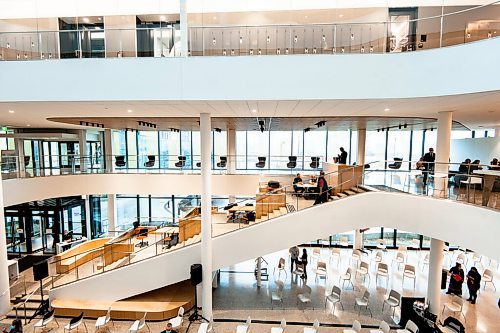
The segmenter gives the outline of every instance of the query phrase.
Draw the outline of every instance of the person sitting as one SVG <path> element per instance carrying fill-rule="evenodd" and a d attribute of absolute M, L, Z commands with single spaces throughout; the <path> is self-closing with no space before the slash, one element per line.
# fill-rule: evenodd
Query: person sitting
<path fill-rule="evenodd" d="M 458 170 L 460 174 L 469 174 L 469 170 L 471 162 L 471 161 L 468 157 L 466 160 L 461 163 Z"/>
<path fill-rule="evenodd" d="M 418 160 L 420 161 L 417 161 L 416 165 L 416 169 L 419 170 L 424 170 L 425 166 L 424 165 L 423 157 L 422 157 Z"/>
<path fill-rule="evenodd" d="M 490 161 L 490 166 L 487 168 L 490 170 L 500 170 L 500 163 L 498 159 L 497 158 L 493 158 L 491 162 Z"/>
<path fill-rule="evenodd" d="M 8 329 L 4 329 L 3 332 L 6 333 L 22 333 L 23 331 L 22 323 L 20 319 L 16 319 L 14 320 L 13 320 L 11 325 Z"/>
<path fill-rule="evenodd" d="M 255 219 L 256 215 L 255 211 L 249 211 L 248 213 L 247 211 L 245 218 L 247 222 L 255 222 Z"/>
<path fill-rule="evenodd" d="M 161 333 L 177 333 L 177 331 L 176 331 L 172 328 L 172 324 L 169 322 L 167 322 L 165 330 L 161 331 Z"/>
<path fill-rule="evenodd" d="M 297 174 L 293 181 L 293 186 L 295 193 L 302 193 L 306 190 L 304 188 L 298 185 L 298 184 L 302 184 L 303 181 L 302 180 L 300 173 L 297 173 Z"/>
<path fill-rule="evenodd" d="M 475 160 L 471 163 L 470 170 L 471 175 L 474 172 L 472 171 L 480 170 L 483 168 L 481 167 L 480 166 L 480 160 L 476 159 L 478 160 Z"/>

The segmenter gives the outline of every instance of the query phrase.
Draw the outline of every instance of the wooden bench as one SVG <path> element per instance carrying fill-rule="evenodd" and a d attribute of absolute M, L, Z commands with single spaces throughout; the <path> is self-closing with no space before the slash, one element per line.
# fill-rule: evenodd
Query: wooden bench
<path fill-rule="evenodd" d="M 65 274 L 79 266 L 84 264 L 90 261 L 103 255 L 103 251 L 105 243 L 113 239 L 109 237 L 107 238 L 103 238 L 91 240 L 76 246 L 62 253 L 55 256 L 56 266 L 56 273 L 61 274 Z"/>

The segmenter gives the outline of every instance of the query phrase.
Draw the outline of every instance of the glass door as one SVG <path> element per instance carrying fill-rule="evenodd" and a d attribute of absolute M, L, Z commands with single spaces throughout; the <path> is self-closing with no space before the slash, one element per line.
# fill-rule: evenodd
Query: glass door
<path fill-rule="evenodd" d="M 389 15 L 388 36 L 387 51 L 393 53 L 411 51 L 415 50 L 416 23 L 415 19 L 417 18 L 417 8 L 389 8 Z"/>
<path fill-rule="evenodd" d="M 37 211 L 33 211 L 32 219 L 32 223 L 30 232 L 31 244 L 31 250 L 32 252 L 36 252 L 42 250 L 44 247 L 42 234 L 42 230 L 44 223 L 43 224 L 43 219 L 42 212 Z"/>
<path fill-rule="evenodd" d="M 89 141 L 86 143 L 87 147 L 87 151 L 89 155 L 89 161 L 85 160 L 86 163 L 89 163 L 90 168 L 93 169 L 98 169 L 101 167 L 102 153 L 101 146 L 101 142 L 99 141 Z"/>
<path fill-rule="evenodd" d="M 22 249 L 21 244 L 25 241 L 24 230 L 19 216 L 12 216 L 6 215 L 5 218 L 6 244 L 7 242 L 7 252 L 12 253 L 19 253 L 23 252 Z"/>

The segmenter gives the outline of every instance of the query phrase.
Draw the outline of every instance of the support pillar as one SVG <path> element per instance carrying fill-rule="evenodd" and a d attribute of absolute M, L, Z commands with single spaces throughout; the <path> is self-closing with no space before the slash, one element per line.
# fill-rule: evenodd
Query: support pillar
<path fill-rule="evenodd" d="M 495 137 L 500 137 L 500 127 L 493 128 L 495 129 Z"/>
<path fill-rule="evenodd" d="M 187 0 L 180 0 L 180 45 L 181 43 L 180 50 L 180 56 L 183 57 L 187 57 L 188 55 L 188 27 L 187 8 L 186 4 Z"/>
<path fill-rule="evenodd" d="M 257 282 L 257 288 L 261 288 L 262 282 L 261 270 L 262 268 L 262 257 L 258 257 L 256 260 L 256 268 L 257 272 L 256 276 Z"/>
<path fill-rule="evenodd" d="M 3 189 L 3 185 L 1 180 L 0 183 L 0 250 L 0 315 L 4 315 L 10 311 L 10 298 L 9 277 L 7 257 L 7 247 L 6 240 L 5 223 L 4 212 Z"/>
<path fill-rule="evenodd" d="M 227 166 L 228 174 L 233 174 L 235 173 L 237 160 L 236 155 L 236 133 L 235 129 L 228 129 L 227 132 L 227 159 L 228 157 Z"/>
<path fill-rule="evenodd" d="M 107 173 L 111 173 L 114 171 L 114 167 L 113 146 L 112 141 L 113 131 L 110 129 L 105 129 L 104 134 L 104 146 L 104 154 L 105 172 Z"/>
<path fill-rule="evenodd" d="M 211 216 L 211 165 L 210 161 L 211 155 L 211 117 L 209 113 L 201 113 L 200 118 L 201 159 L 202 192 L 201 199 L 201 229 L 202 239 L 201 244 L 202 282 L 202 307 L 203 317 L 209 319 L 212 315 L 212 239 Z"/>
<path fill-rule="evenodd" d="M 366 135 L 366 129 L 359 129 L 357 133 L 358 137 L 358 142 L 357 157 L 356 164 L 359 165 L 364 165 L 365 163 L 365 155 Z"/>
<path fill-rule="evenodd" d="M 92 239 L 91 224 L 91 220 L 92 220 L 91 216 L 90 203 L 90 199 L 88 195 L 82 195 L 82 199 L 86 200 L 85 201 L 85 216 L 86 236 L 89 241 L 90 240 Z"/>
<path fill-rule="evenodd" d="M 448 195 L 448 177 L 450 153 L 451 132 L 452 124 L 452 111 L 438 112 L 438 120 L 437 139 L 434 178 L 434 196 L 446 198 Z"/>
<path fill-rule="evenodd" d="M 431 313 L 438 314 L 441 309 L 440 305 L 441 293 L 441 279 L 443 262 L 443 258 L 444 242 L 440 240 L 432 238 L 429 259 L 429 272 L 428 276 L 427 297 L 427 301 L 429 304 L 429 309 Z"/>
<path fill-rule="evenodd" d="M 86 130 L 79 130 L 78 133 L 79 144 L 80 166 L 80 171 L 83 173 L 87 171 L 87 166 L 90 165 L 89 154 L 87 150 L 86 139 Z"/>
<path fill-rule="evenodd" d="M 354 249 L 362 249 L 363 247 L 363 235 L 360 230 L 361 229 L 357 229 L 355 230 L 354 241 Z"/>
<path fill-rule="evenodd" d="M 109 194 L 107 195 L 108 203 L 108 208 L 107 206 L 108 212 L 108 236 L 115 236 L 115 233 L 109 233 L 109 231 L 113 231 L 116 230 L 116 216 L 117 218 L 116 209 L 116 195 L 114 194 Z"/>

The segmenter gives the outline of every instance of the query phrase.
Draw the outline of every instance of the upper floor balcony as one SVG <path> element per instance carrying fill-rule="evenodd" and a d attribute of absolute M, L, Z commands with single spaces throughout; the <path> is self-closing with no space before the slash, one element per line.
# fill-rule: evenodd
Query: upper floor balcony
<path fill-rule="evenodd" d="M 123 18 L 103 16 L 46 19 L 44 28 L 31 29 L 12 20 L 0 24 L 0 60 L 9 61 L 47 60 L 77 58 L 177 57 L 182 56 L 245 56 L 325 54 L 364 54 L 418 51 L 461 44 L 496 37 L 500 32 L 500 6 L 495 2 L 488 5 L 472 7 L 416 7 L 394 10 L 388 9 L 389 21 L 355 20 L 351 23 L 281 24 L 237 25 L 191 24 L 183 29 L 178 16 L 152 15 L 127 16 Z"/>

